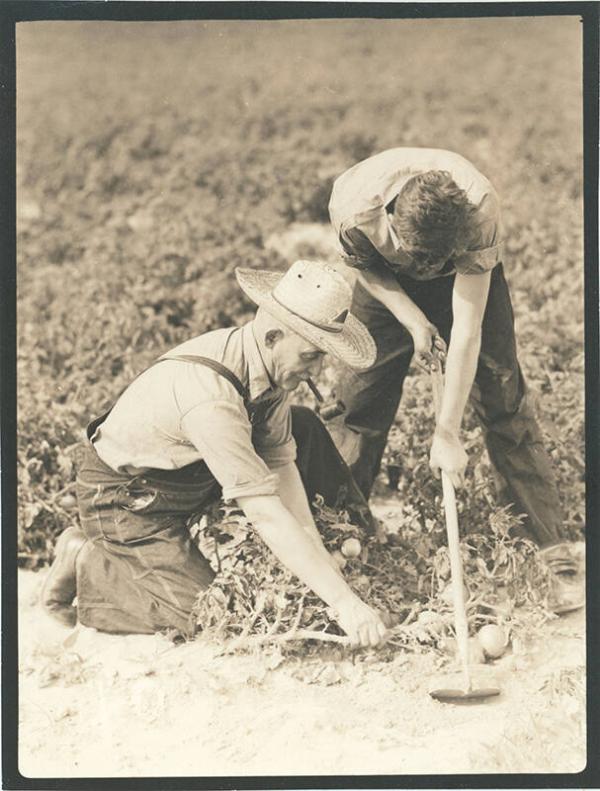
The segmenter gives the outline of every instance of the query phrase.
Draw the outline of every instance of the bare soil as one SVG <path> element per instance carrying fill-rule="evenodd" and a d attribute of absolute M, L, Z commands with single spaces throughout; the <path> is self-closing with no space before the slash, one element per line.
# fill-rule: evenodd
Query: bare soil
<path fill-rule="evenodd" d="M 219 648 L 199 640 L 176 647 L 162 636 L 112 636 L 81 626 L 71 631 L 50 620 L 36 603 L 44 572 L 21 571 L 19 578 L 20 630 L 20 772 L 29 777 L 312 775 L 507 772 L 579 772 L 585 765 L 584 683 L 585 675 L 584 613 L 580 611 L 545 624 L 543 635 L 516 645 L 498 662 L 474 667 L 477 683 L 500 686 L 502 695 L 477 705 L 452 705 L 435 702 L 427 692 L 439 679 L 447 679 L 450 668 L 433 652 L 398 654 L 392 661 L 382 662 L 376 652 L 321 655 L 319 659 L 284 659 L 273 653 L 219 657 Z"/>

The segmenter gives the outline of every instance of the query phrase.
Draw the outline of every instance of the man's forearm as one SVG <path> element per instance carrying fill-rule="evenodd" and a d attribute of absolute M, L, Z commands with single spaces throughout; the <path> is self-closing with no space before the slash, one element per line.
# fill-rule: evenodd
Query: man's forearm
<path fill-rule="evenodd" d="M 368 292 L 391 312 L 397 320 L 411 332 L 422 326 L 430 324 L 427 317 L 405 292 L 392 274 L 381 269 L 360 271 L 358 277 L 359 281 Z"/>
<path fill-rule="evenodd" d="M 456 436 L 459 432 L 465 407 L 471 390 L 476 372 L 481 341 L 481 334 L 477 333 L 471 336 L 457 338 L 455 334 L 451 337 L 447 355 L 444 393 L 438 423 L 438 431 L 445 432 Z"/>
<path fill-rule="evenodd" d="M 279 495 L 283 504 L 309 536 L 323 549 L 322 540 L 314 520 L 298 468 L 294 462 L 290 463 L 276 469 L 279 479 Z M 332 562 L 328 552 L 327 557 Z"/>
<path fill-rule="evenodd" d="M 315 528 L 314 521 L 308 500 L 298 468 L 293 461 L 283 466 L 279 467 L 273 471 L 277 473 L 279 480 L 279 495 L 283 504 L 302 526 L 311 526 Z"/>
<path fill-rule="evenodd" d="M 247 516 L 253 523 L 260 536 L 282 563 L 328 604 L 335 608 L 344 600 L 355 596 L 336 569 L 318 534 L 313 538 L 285 507 L 278 498 L 266 498 L 264 503 L 247 507 L 240 497 L 240 504 Z"/>

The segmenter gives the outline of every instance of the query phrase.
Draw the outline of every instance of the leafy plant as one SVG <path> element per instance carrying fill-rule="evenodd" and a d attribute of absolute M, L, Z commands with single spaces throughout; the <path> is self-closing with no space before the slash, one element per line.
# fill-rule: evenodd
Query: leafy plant
<path fill-rule="evenodd" d="M 505 267 L 513 298 L 520 358 L 555 466 L 569 537 L 581 538 L 584 525 L 584 424 L 582 188 L 579 65 L 569 61 L 569 46 L 552 46 L 552 32 L 531 50 L 532 23 L 523 20 L 492 58 L 484 29 L 477 40 L 460 30 L 444 31 L 469 58 L 458 84 L 444 54 L 405 21 L 343 20 L 328 28 L 326 48 L 309 24 L 281 23 L 277 37 L 241 24 L 191 24 L 178 33 L 177 48 L 151 28 L 140 29 L 135 41 L 118 26 L 78 29 L 77 38 L 63 26 L 54 27 L 42 49 L 35 29 L 20 32 L 17 163 L 19 562 L 34 568 L 50 561 L 55 535 L 76 519 L 76 509 L 60 505 L 74 479 L 73 454 L 88 420 L 104 411 L 133 376 L 170 347 L 200 332 L 249 319 L 254 308 L 234 285 L 235 266 L 282 269 L 290 262 L 266 243 L 273 234 L 285 234 L 291 221 L 327 223 L 327 200 L 333 179 L 359 159 L 395 145 L 427 145 L 450 148 L 468 156 L 494 183 L 502 200 L 506 245 Z M 440 533 L 438 487 L 428 474 L 426 456 L 432 428 L 428 382 L 410 375 L 386 457 L 407 522 L 423 548 Z M 466 427 L 471 465 L 468 495 L 461 496 L 461 527 L 471 533 L 486 529 L 495 503 L 491 474 L 475 419 L 468 413 Z M 507 69 L 517 62 L 540 82 L 506 80 Z M 389 60 L 404 40 L 416 58 Z M 291 66 L 273 71 L 269 63 L 288 64 L 301 57 L 303 80 Z M 485 64 L 485 91 L 474 63 Z M 530 107 L 528 114 L 511 112 L 516 105 Z M 377 487 L 387 494 L 385 473 Z"/>
<path fill-rule="evenodd" d="M 345 642 L 333 611 L 280 564 L 237 509 L 215 509 L 194 530 L 202 551 L 211 561 L 217 575 L 209 589 L 199 595 L 193 615 L 203 637 L 225 643 L 226 650 L 233 651 L 278 642 L 288 651 L 307 649 L 297 641 L 311 641 L 315 651 L 320 643 Z M 451 571 L 443 532 L 434 521 L 420 528 L 410 515 L 394 535 L 364 536 L 343 511 L 327 507 L 318 499 L 314 506 L 316 522 L 325 545 L 330 553 L 339 552 L 348 538 L 360 538 L 360 555 L 346 559 L 343 573 L 349 585 L 372 607 L 387 614 L 394 625 L 386 648 L 393 653 L 397 648 L 419 650 L 434 647 L 448 649 L 447 639 L 453 635 L 452 605 L 446 593 Z M 547 573 L 532 542 L 510 535 L 517 522 L 507 509 L 498 509 L 492 516 L 489 532 L 471 534 L 460 543 L 466 578 L 469 582 L 467 609 L 472 632 L 486 622 L 500 623 L 519 634 L 530 629 L 540 613 L 544 613 L 549 586 Z M 436 618 L 420 617 L 435 611 Z"/>

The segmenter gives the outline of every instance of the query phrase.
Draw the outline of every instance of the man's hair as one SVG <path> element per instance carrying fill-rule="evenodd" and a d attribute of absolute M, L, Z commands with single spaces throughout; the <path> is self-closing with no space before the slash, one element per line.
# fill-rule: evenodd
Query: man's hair
<path fill-rule="evenodd" d="M 286 324 L 274 316 L 263 306 L 258 306 L 255 315 L 255 322 L 259 325 L 261 330 L 265 332 L 271 330 L 280 330 L 285 336 L 291 332 L 292 332 Z"/>
<path fill-rule="evenodd" d="M 412 177 L 403 187 L 395 201 L 392 225 L 398 236 L 402 248 L 421 270 L 448 259 L 453 252 L 466 244 L 469 228 L 469 219 L 475 210 L 475 206 L 470 202 L 465 191 L 459 188 L 448 171 L 432 170 Z"/>

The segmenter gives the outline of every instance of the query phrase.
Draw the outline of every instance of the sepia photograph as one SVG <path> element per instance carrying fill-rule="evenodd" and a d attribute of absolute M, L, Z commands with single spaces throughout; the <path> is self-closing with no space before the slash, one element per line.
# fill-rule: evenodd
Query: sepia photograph
<path fill-rule="evenodd" d="M 416 14 L 353 16 L 352 5 L 312 19 L 306 7 L 299 18 L 93 19 L 40 19 L 16 23 L 16 182 L 18 581 L 18 770 L 23 778 L 216 778 L 578 774 L 588 766 L 586 707 L 586 411 L 585 280 L 597 257 L 584 255 L 584 27 L 579 13 L 511 15 L 510 3 L 498 3 L 494 15 Z"/>

